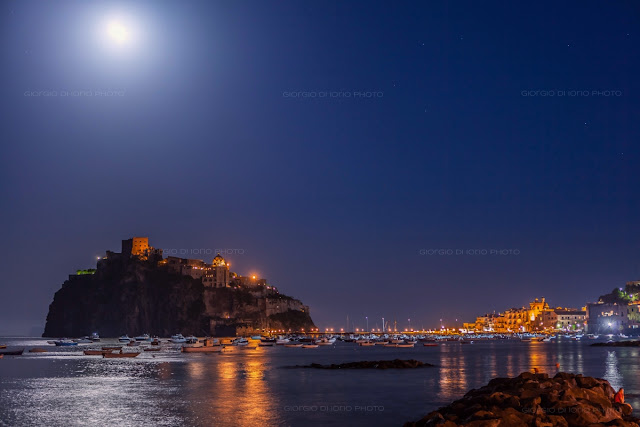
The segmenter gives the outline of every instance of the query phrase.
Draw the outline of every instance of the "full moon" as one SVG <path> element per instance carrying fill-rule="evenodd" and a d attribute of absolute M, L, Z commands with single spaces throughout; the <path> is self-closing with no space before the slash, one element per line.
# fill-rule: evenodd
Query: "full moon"
<path fill-rule="evenodd" d="M 108 24 L 107 29 L 107 33 L 112 40 L 120 44 L 126 43 L 129 39 L 129 34 L 127 28 L 121 23 L 117 21 L 113 21 Z"/>

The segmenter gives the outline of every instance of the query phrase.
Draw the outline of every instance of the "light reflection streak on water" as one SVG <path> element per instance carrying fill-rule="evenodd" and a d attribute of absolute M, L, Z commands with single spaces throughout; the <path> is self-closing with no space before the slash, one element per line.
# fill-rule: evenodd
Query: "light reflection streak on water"
<path fill-rule="evenodd" d="M 236 426 L 273 425 L 278 425 L 278 411 L 274 402 L 275 400 L 265 380 L 265 364 L 261 351 L 238 360 L 234 357 L 222 356 L 216 365 L 217 377 L 211 388 L 211 392 L 205 403 L 210 407 L 210 419 L 229 422 L 231 419 Z"/>
<path fill-rule="evenodd" d="M 466 392 L 468 387 L 467 380 L 467 376 L 465 359 L 465 355 L 461 344 L 448 344 L 440 346 L 440 375 L 439 384 L 441 393 L 446 397 L 453 396 L 457 396 Z"/>
<path fill-rule="evenodd" d="M 618 360 L 615 349 L 614 351 L 608 351 L 608 353 L 605 362 L 605 373 L 603 378 L 607 380 L 616 391 L 623 386 L 623 381 L 619 371 L 618 364 Z"/>

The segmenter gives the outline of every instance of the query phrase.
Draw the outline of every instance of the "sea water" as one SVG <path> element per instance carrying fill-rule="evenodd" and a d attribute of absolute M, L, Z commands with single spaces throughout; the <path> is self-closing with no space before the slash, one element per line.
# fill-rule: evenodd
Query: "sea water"
<path fill-rule="evenodd" d="M 522 342 L 515 340 L 477 341 L 469 345 L 449 341 L 436 347 L 424 347 L 420 343 L 413 348 L 360 347 L 353 343 L 343 343 L 311 349 L 276 347 L 260 347 L 254 350 L 234 347 L 221 354 L 182 354 L 178 347 L 164 344 L 161 352 L 144 352 L 134 359 L 104 359 L 98 356 L 84 356 L 82 350 L 117 343 L 114 339 L 75 347 L 54 347 L 41 338 L 0 338 L 0 343 L 12 348 L 47 348 L 47 353 L 26 353 L 22 356 L 6 356 L 0 360 L 0 426 L 152 425 L 170 426 L 400 426 L 406 421 L 417 420 L 433 410 L 463 396 L 469 389 L 481 387 L 494 377 L 512 377 L 534 368 L 551 375 L 557 372 L 556 364 L 564 371 L 607 379 L 615 389 L 624 387 L 627 400 L 635 408 L 640 408 L 640 348 L 589 347 L 593 340 L 576 341 L 561 338 L 550 342 Z M 292 367 L 297 365 L 342 363 L 365 360 L 390 360 L 396 358 L 418 360 L 436 365 L 429 368 L 377 370 L 324 370 Z"/>

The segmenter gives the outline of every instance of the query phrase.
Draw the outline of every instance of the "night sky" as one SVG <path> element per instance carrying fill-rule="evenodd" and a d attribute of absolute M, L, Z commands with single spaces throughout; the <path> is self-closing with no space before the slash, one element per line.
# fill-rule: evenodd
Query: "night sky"
<path fill-rule="evenodd" d="M 2 233 L 0 267 L 0 334 L 41 334 L 52 296 L 71 272 L 92 266 L 105 249 L 119 251 L 122 238 L 149 236 L 151 245 L 209 261 L 221 249 L 238 273 L 256 273 L 309 306 L 318 327 L 345 327 L 347 315 L 357 327 L 381 325 L 381 316 L 401 327 L 432 327 L 475 319 L 476 315 L 522 305 L 544 295 L 552 306 L 579 307 L 629 280 L 640 280 L 639 82 L 640 7 L 637 2 L 476 2 L 304 1 L 180 2 L 20 1 L 1 2 L 0 191 Z M 112 18 L 126 26 L 127 40 L 121 43 L 105 34 Z"/>

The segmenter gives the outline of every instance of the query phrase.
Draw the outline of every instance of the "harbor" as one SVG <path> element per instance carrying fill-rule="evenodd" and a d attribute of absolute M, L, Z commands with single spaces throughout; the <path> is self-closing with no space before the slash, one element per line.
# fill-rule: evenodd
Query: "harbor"
<path fill-rule="evenodd" d="M 249 336 L 246 345 L 224 344 L 224 351 L 212 353 L 182 353 L 183 343 L 170 343 L 171 337 L 161 338 L 159 346 L 143 343 L 130 347 L 115 338 L 101 338 L 100 342 L 70 346 L 57 346 L 39 338 L 0 338 L 8 350 L 23 349 L 22 356 L 5 356 L 0 362 L 0 398 L 7 403 L 0 408 L 0 418 L 12 425 L 62 425 L 96 423 L 120 423 L 127 424 L 252 426 L 258 423 L 270 425 L 299 425 L 309 422 L 332 426 L 401 425 L 408 420 L 418 420 L 430 411 L 461 397 L 470 389 L 479 387 L 496 377 L 514 377 L 523 372 L 555 373 L 559 371 L 579 373 L 605 379 L 616 389 L 625 387 L 628 402 L 635 407 L 640 404 L 640 371 L 635 361 L 640 354 L 638 348 L 591 347 L 591 343 L 608 341 L 608 337 L 574 339 L 560 336 L 549 341 L 523 341 L 515 337 L 472 340 L 474 344 L 464 345 L 447 337 L 435 338 L 437 346 L 414 345 L 410 348 L 388 347 L 384 345 L 361 346 L 357 343 L 336 339 L 335 343 L 310 349 L 292 348 L 281 345 L 261 346 Z M 417 370 L 388 369 L 382 370 L 310 370 L 290 369 L 298 365 L 345 363 L 370 360 L 389 360 L 412 359 L 435 365 Z M 140 354 L 132 358 L 104 358 L 99 355 L 85 355 L 84 351 L 103 348 Z M 33 348 L 46 349 L 42 354 L 29 352 Z M 612 337 L 616 342 L 629 339 Z M 158 346 L 159 351 L 144 351 Z"/>

